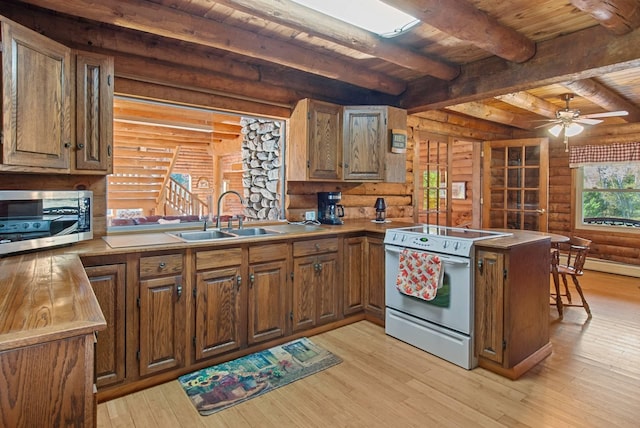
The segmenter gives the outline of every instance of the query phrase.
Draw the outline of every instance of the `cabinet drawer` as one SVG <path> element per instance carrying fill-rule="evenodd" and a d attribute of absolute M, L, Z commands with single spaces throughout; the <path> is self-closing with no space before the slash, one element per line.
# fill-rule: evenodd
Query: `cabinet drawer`
<path fill-rule="evenodd" d="M 263 245 L 254 246 L 249 248 L 249 263 L 255 263 L 269 261 L 286 259 L 288 252 L 287 248 L 287 244 L 283 243 L 278 243 L 280 244 Z"/>
<path fill-rule="evenodd" d="M 214 269 L 222 267 L 240 265 L 242 262 L 242 248 L 230 248 L 226 249 L 205 251 L 200 251 L 196 253 L 196 269 L 201 270 Z"/>
<path fill-rule="evenodd" d="M 338 238 L 327 238 L 325 239 L 311 240 L 307 241 L 293 242 L 293 256 L 295 257 L 318 254 L 328 252 L 334 252 L 338 250 Z"/>
<path fill-rule="evenodd" d="M 145 257 L 140 258 L 140 278 L 145 278 L 162 275 L 169 275 L 182 274 L 183 266 L 183 254 L 167 254 L 169 255 L 164 255 Z"/>

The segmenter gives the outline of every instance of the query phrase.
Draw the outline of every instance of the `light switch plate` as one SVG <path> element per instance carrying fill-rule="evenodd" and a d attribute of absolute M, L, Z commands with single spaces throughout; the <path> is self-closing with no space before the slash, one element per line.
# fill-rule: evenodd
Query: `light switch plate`
<path fill-rule="evenodd" d="M 305 220 L 312 221 L 314 221 L 316 217 L 316 215 L 315 211 L 306 211 L 305 214 Z"/>

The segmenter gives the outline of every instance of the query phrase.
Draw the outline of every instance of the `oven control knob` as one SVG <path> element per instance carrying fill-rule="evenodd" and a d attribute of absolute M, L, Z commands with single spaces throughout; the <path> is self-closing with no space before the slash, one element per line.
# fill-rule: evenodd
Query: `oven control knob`
<path fill-rule="evenodd" d="M 29 227 L 29 223 L 23 223 L 23 225 L 22 225 L 24 229 L 28 229 Z"/>
<path fill-rule="evenodd" d="M 448 241 L 444 241 L 443 244 L 443 248 L 447 248 L 448 244 Z"/>
<path fill-rule="evenodd" d="M 39 223 L 35 223 L 34 222 L 33 227 L 37 229 L 41 227 L 41 224 Z"/>
<path fill-rule="evenodd" d="M 459 242 L 456 242 L 454 245 L 454 249 L 457 250 L 458 250 L 459 246 Z"/>

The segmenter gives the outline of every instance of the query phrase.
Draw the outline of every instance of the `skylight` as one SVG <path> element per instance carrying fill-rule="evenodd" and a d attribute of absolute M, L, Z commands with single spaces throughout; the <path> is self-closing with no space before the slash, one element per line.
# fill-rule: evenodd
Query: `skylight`
<path fill-rule="evenodd" d="M 372 32 L 384 37 L 392 37 L 402 33 L 420 22 L 415 18 L 378 0 L 292 0 L 292 1 L 348 23 Z"/>

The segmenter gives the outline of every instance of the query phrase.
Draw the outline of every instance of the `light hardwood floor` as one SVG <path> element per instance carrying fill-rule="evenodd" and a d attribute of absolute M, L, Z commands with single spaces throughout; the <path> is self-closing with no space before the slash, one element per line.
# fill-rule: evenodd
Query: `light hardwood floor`
<path fill-rule="evenodd" d="M 564 320 L 558 320 L 555 307 L 551 307 L 551 326 L 552 355 L 515 382 L 479 368 L 467 371 L 386 335 L 383 328 L 364 321 L 315 336 L 311 339 L 344 359 L 343 363 L 218 413 L 205 417 L 198 415 L 176 380 L 168 383 L 98 405 L 98 427 L 395 427 L 574 427 L 640 427 L 640 279 L 588 271 L 581 282 L 594 317 L 588 321 L 583 308 L 566 308 Z"/>

